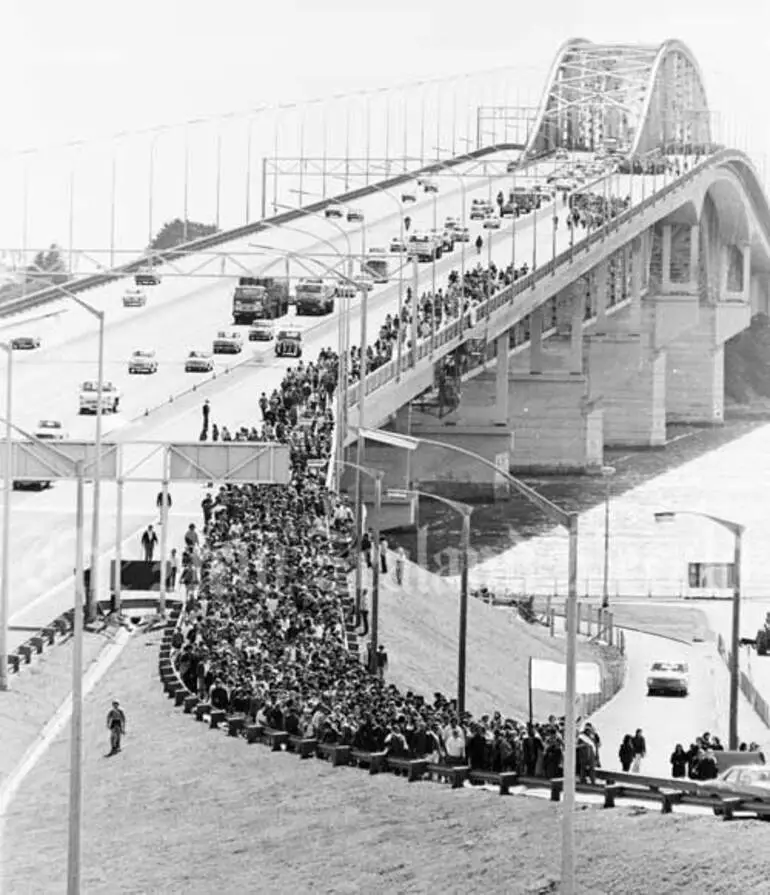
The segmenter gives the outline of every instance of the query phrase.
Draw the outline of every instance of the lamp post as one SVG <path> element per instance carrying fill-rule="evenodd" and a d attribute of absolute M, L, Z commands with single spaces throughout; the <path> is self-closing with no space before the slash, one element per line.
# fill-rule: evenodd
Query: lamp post
<path fill-rule="evenodd" d="M 743 533 L 746 529 L 745 525 L 705 513 L 700 513 L 695 510 L 667 510 L 655 514 L 655 522 L 673 522 L 677 516 L 698 516 L 702 519 L 707 519 L 730 532 L 734 538 L 733 555 L 733 609 L 730 664 L 730 750 L 738 749 L 738 694 L 740 690 L 740 659 L 739 654 L 741 634 L 741 565 Z"/>
<path fill-rule="evenodd" d="M 342 460 L 337 461 L 337 465 L 354 469 L 358 477 L 362 474 L 369 477 L 374 481 L 375 489 L 375 517 L 373 525 L 372 599 L 371 633 L 370 638 L 371 646 L 369 660 L 369 669 L 372 674 L 377 674 L 377 658 L 379 635 L 379 587 L 380 561 L 380 520 L 382 501 L 382 480 L 385 474 L 380 470 L 374 470 L 358 464 Z M 360 545 L 357 560 L 357 574 L 360 581 L 362 559 L 360 555 Z M 356 622 L 359 622 L 360 608 L 360 591 L 356 609 Z M 356 496 L 360 497 L 360 490 Z"/>
<path fill-rule="evenodd" d="M 470 546 L 470 521 L 473 507 L 467 504 L 451 500 L 438 495 L 416 490 L 389 490 L 388 495 L 393 497 L 404 496 L 414 496 L 427 498 L 439 501 L 459 513 L 462 519 L 462 526 L 460 556 L 460 596 L 458 642 L 457 707 L 459 717 L 465 713 L 466 693 L 466 665 L 468 598 L 468 557 Z"/>
<path fill-rule="evenodd" d="M 96 601 L 98 594 L 98 574 L 100 523 L 102 429 L 102 404 L 104 381 L 104 356 L 105 312 L 98 309 L 64 287 L 58 286 L 61 292 L 98 320 L 99 329 L 98 348 L 96 422 L 95 441 L 95 452 L 93 478 L 93 501 L 90 564 L 90 579 L 86 602 L 87 621 L 91 622 L 95 619 Z"/>
<path fill-rule="evenodd" d="M 603 466 L 601 471 L 604 478 L 605 487 L 604 504 L 604 560 L 603 575 L 602 608 L 609 608 L 609 566 L 610 534 L 610 480 L 617 470 L 611 466 Z"/>
<path fill-rule="evenodd" d="M 564 700 L 565 740 L 562 833 L 562 892 L 566 895 L 574 895 L 574 824 L 576 757 L 576 732 L 577 610 L 578 536 L 578 513 L 565 511 L 508 472 L 500 469 L 491 461 L 467 449 L 426 438 L 401 435 L 377 430 L 364 429 L 364 437 L 395 447 L 415 451 L 421 444 L 445 449 L 475 460 L 498 474 L 521 495 L 544 512 L 548 518 L 567 529 L 568 535 L 568 596 L 566 606 L 566 679 Z"/>
<path fill-rule="evenodd" d="M 2 568 L 0 574 L 0 691 L 8 690 L 8 625 L 10 610 L 10 510 L 12 490 L 12 413 L 13 351 L 10 343 L 2 342 L 0 346 L 7 354 L 7 368 L 4 447 L 5 453 L 3 524 L 2 553 Z"/>
<path fill-rule="evenodd" d="M 673 522 L 677 515 L 688 515 L 707 519 L 730 532 L 734 538 L 733 573 L 733 593 L 730 670 L 729 740 L 729 749 L 733 751 L 738 749 L 738 707 L 740 676 L 740 663 L 739 659 L 740 635 L 741 587 L 742 537 L 745 530 L 744 525 L 709 514 L 690 510 L 655 512 L 655 519 L 657 523 Z"/>

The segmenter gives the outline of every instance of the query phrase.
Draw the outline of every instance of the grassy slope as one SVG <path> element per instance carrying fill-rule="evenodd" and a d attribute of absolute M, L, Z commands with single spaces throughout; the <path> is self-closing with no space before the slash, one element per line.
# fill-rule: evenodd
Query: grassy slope
<path fill-rule="evenodd" d="M 380 638 L 389 654 L 389 678 L 400 686 L 430 696 L 435 690 L 450 694 L 455 692 L 457 676 L 457 643 L 459 623 L 459 586 L 407 562 L 403 588 L 396 585 L 392 573 L 381 581 L 380 611 L 381 619 Z M 528 711 L 527 666 L 529 656 L 564 661 L 564 640 L 559 637 L 551 638 L 546 627 L 525 624 L 513 611 L 491 608 L 471 597 L 468 608 L 467 679 L 467 707 L 476 715 L 498 710 L 523 719 Z M 536 696 L 536 712 L 541 718 L 552 712 L 560 716 L 563 712 L 563 696 L 542 692 Z M 579 646 L 579 660 L 603 662 L 602 649 L 582 642 Z"/>
<path fill-rule="evenodd" d="M 405 782 L 389 775 L 376 776 L 280 754 L 208 730 L 173 709 L 157 683 L 157 634 L 136 636 L 87 702 L 85 724 L 83 891 L 89 893 L 180 893 L 208 895 L 213 892 L 419 893 L 484 891 L 509 894 L 558 892 L 559 808 L 547 801 Z M 756 821 L 725 823 L 713 818 L 619 810 L 579 809 L 575 818 L 578 891 L 606 895 L 667 895 L 705 890 L 714 895 L 766 893 L 766 826 Z M 27 895 L 65 892 L 66 854 L 67 745 L 64 736 L 56 743 L 21 790 L 2 841 L 2 891 Z M 114 693 L 128 710 L 129 738 L 121 756 L 105 760 L 104 712 Z"/>

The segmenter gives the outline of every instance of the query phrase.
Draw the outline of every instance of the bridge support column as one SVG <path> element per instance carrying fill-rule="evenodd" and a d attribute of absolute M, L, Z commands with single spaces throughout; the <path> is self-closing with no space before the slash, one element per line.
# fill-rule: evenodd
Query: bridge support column
<path fill-rule="evenodd" d="M 591 399 L 598 402 L 604 413 L 604 445 L 616 447 L 651 447 L 664 446 L 666 439 L 666 392 L 665 385 L 666 363 L 665 352 L 656 352 L 650 347 L 648 338 L 644 335 L 629 333 L 613 333 L 589 338 L 588 365 Z"/>
<path fill-rule="evenodd" d="M 742 297 L 745 302 L 750 302 L 751 298 L 751 244 L 744 244 L 742 247 L 742 261 L 743 265 L 742 274 Z"/>
<path fill-rule="evenodd" d="M 602 413 L 587 400 L 586 377 L 566 372 L 552 371 L 540 375 L 512 374 L 510 378 L 512 386 L 509 407 L 511 425 L 513 430 L 513 451 L 512 466 L 515 470 L 533 472 L 587 471 L 601 467 L 603 459 Z"/>
<path fill-rule="evenodd" d="M 662 233 L 661 246 L 662 250 L 661 267 L 661 292 L 666 293 L 672 288 L 671 271 L 672 249 L 672 225 L 665 223 L 662 227 Z"/>
<path fill-rule="evenodd" d="M 689 274 L 689 287 L 693 292 L 697 292 L 699 287 L 699 271 L 700 249 L 700 230 L 699 225 L 691 225 L 690 230 Z"/>
<path fill-rule="evenodd" d="M 607 332 L 608 279 L 608 265 L 606 261 L 602 261 L 594 270 L 591 277 L 591 289 L 593 296 L 592 306 L 596 311 L 596 332 Z"/>
<path fill-rule="evenodd" d="M 668 421 L 707 425 L 721 425 L 724 420 L 724 342 L 750 325 L 751 307 L 749 302 L 731 301 L 700 307 L 700 323 L 685 333 L 667 349 L 668 361 L 666 400 Z"/>
<path fill-rule="evenodd" d="M 569 370 L 571 374 L 583 374 L 584 335 L 583 326 L 585 315 L 585 296 L 582 290 L 574 290 L 573 295 L 572 315 L 570 326 L 570 347 Z"/>
<path fill-rule="evenodd" d="M 530 316 L 530 373 L 535 374 L 541 374 L 543 371 L 543 345 L 542 340 L 543 318 L 543 310 L 541 306 L 534 310 Z"/>
<path fill-rule="evenodd" d="M 508 331 L 497 338 L 496 349 L 496 390 L 495 423 L 507 422 L 508 416 L 509 385 L 508 378 L 510 341 Z"/>

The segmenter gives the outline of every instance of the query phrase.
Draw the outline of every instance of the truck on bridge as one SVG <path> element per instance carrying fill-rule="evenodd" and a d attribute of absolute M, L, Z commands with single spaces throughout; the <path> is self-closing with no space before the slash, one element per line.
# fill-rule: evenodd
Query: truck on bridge
<path fill-rule="evenodd" d="M 321 278 L 306 278 L 300 280 L 296 286 L 295 305 L 297 315 L 326 315 L 333 312 L 336 289 L 335 285 L 328 281 Z"/>
<path fill-rule="evenodd" d="M 415 233 L 410 237 L 409 244 L 409 252 L 410 256 L 415 257 L 418 262 L 430 262 L 441 259 L 443 252 L 443 245 L 441 239 L 429 233 Z"/>
<path fill-rule="evenodd" d="M 251 324 L 258 319 L 274 319 L 287 315 L 289 305 L 289 285 L 287 279 L 268 277 L 245 277 L 240 278 L 234 291 L 232 311 L 234 325 Z"/>

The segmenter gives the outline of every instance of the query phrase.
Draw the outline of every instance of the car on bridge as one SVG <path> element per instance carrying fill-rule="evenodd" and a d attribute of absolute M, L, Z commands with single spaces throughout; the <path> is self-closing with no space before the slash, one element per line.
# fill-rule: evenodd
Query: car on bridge
<path fill-rule="evenodd" d="M 445 229 L 432 229 L 428 231 L 433 238 L 440 242 L 444 252 L 454 252 L 455 241 L 453 232 Z"/>
<path fill-rule="evenodd" d="M 140 349 L 134 351 L 131 356 L 128 363 L 128 370 L 129 374 L 155 374 L 158 370 L 158 362 L 156 358 L 156 354 L 154 350 Z"/>
<path fill-rule="evenodd" d="M 273 341 L 274 335 L 272 324 L 268 322 L 261 322 L 251 326 L 248 332 L 248 337 L 249 341 Z"/>
<path fill-rule="evenodd" d="M 482 227 L 485 229 L 500 229 L 501 225 L 501 217 L 493 212 L 487 214 L 483 220 Z"/>
<path fill-rule="evenodd" d="M 469 216 L 471 221 L 478 220 L 483 220 L 487 214 L 494 212 L 494 206 L 490 201 L 483 199 L 473 199 L 471 205 L 470 214 Z"/>
<path fill-rule="evenodd" d="M 569 159 L 569 155 L 568 151 L 564 148 L 558 148 L 555 153 L 555 159 L 560 161 Z"/>
<path fill-rule="evenodd" d="M 143 289 L 136 288 L 128 288 L 123 295 L 122 303 L 124 308 L 139 307 L 144 307 L 147 303 L 147 296 Z"/>
<path fill-rule="evenodd" d="M 101 403 L 99 399 L 99 383 L 95 380 L 86 380 L 81 385 L 79 399 L 79 414 L 93 413 L 97 414 L 101 405 L 101 414 L 117 413 L 119 409 L 120 397 L 120 392 L 116 385 L 110 381 L 103 381 L 101 385 Z"/>
<path fill-rule="evenodd" d="M 373 290 L 375 285 L 375 280 L 367 274 L 362 273 L 360 275 L 353 277 L 353 281 L 356 285 L 358 291 L 365 291 L 367 294 Z"/>
<path fill-rule="evenodd" d="M 689 690 L 689 667 L 687 663 L 680 661 L 656 661 L 651 665 L 646 681 L 648 696 L 659 694 L 672 694 L 687 697 Z"/>
<path fill-rule="evenodd" d="M 364 221 L 364 213 L 362 209 L 358 208 L 350 208 L 347 212 L 346 219 L 349 223 L 356 222 L 360 222 Z"/>
<path fill-rule="evenodd" d="M 350 299 L 355 298 L 358 294 L 358 290 L 353 280 L 347 279 L 341 279 L 336 282 L 335 293 L 337 297 Z"/>
<path fill-rule="evenodd" d="M 406 242 L 399 237 L 392 237 L 390 244 L 390 253 L 403 253 L 407 252 L 407 246 Z"/>
<path fill-rule="evenodd" d="M 425 193 L 439 193 L 439 186 L 436 180 L 429 178 L 422 178 L 418 180 L 418 185 L 420 185 Z"/>
<path fill-rule="evenodd" d="M 324 212 L 326 218 L 342 219 L 345 215 L 345 207 L 337 203 L 328 205 Z"/>
<path fill-rule="evenodd" d="M 446 216 L 444 224 L 444 228 L 447 230 L 453 231 L 461 226 L 461 222 L 457 217 L 451 216 Z"/>
<path fill-rule="evenodd" d="M 302 333 L 298 330 L 281 330 L 278 334 L 275 349 L 275 353 L 277 357 L 289 357 L 300 358 L 302 355 Z"/>
<path fill-rule="evenodd" d="M 201 373 L 212 372 L 214 369 L 214 364 L 212 356 L 208 351 L 194 350 L 189 352 L 188 356 L 185 362 L 185 372 Z"/>
<path fill-rule="evenodd" d="M 512 160 L 507 163 L 506 168 L 506 173 L 513 173 L 518 170 L 520 166 L 520 162 L 517 160 Z"/>
<path fill-rule="evenodd" d="M 152 266 L 148 266 L 138 271 L 135 275 L 134 280 L 136 286 L 156 286 L 161 284 L 161 277 Z"/>
<path fill-rule="evenodd" d="M 413 203 L 417 201 L 417 197 L 415 191 L 406 187 L 401 194 L 401 203 Z"/>
<path fill-rule="evenodd" d="M 69 438 L 65 430 L 61 421 L 53 419 L 45 419 L 39 421 L 33 434 L 37 439 L 45 441 L 63 440 Z"/>
<path fill-rule="evenodd" d="M 243 342 L 242 335 L 236 331 L 219 331 L 213 341 L 212 348 L 214 354 L 238 354 L 242 352 L 243 348 Z"/>
<path fill-rule="evenodd" d="M 10 340 L 10 348 L 15 351 L 20 350 L 34 350 L 39 348 L 41 344 L 40 338 L 31 336 L 17 336 Z"/>
<path fill-rule="evenodd" d="M 59 441 L 69 438 L 68 434 L 64 429 L 61 421 L 52 419 L 47 419 L 39 421 L 33 433 L 36 438 L 42 441 Z M 52 482 L 49 480 L 25 480 L 15 479 L 12 484 L 13 490 L 33 490 L 40 491 L 52 487 Z"/>
<path fill-rule="evenodd" d="M 456 241 L 465 243 L 470 242 L 470 232 L 468 227 L 459 227 L 454 229 L 453 234 Z"/>

